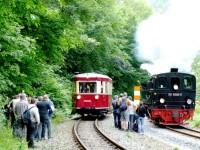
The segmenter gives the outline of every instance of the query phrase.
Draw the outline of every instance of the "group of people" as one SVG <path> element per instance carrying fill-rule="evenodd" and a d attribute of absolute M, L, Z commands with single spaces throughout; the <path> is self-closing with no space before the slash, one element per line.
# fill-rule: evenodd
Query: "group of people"
<path fill-rule="evenodd" d="M 133 101 L 131 96 L 128 96 L 126 92 L 125 92 L 119 95 L 115 95 L 112 101 L 113 112 L 114 120 L 114 126 L 122 130 L 131 131 L 135 131 L 141 134 L 144 134 L 144 118 L 146 114 L 146 110 L 144 105 L 141 101 L 138 105 L 137 103 Z"/>
<path fill-rule="evenodd" d="M 22 139 L 26 139 L 28 143 L 28 147 L 35 147 L 34 142 L 35 138 L 39 141 L 43 139 L 47 139 L 45 137 L 46 128 L 47 129 L 47 134 L 48 139 L 51 138 L 51 119 L 53 112 L 55 108 L 53 102 L 50 100 L 48 95 L 46 93 L 44 96 L 32 97 L 27 97 L 25 93 L 21 93 L 15 96 L 14 96 L 12 100 L 8 103 L 6 107 L 8 111 L 8 116 L 11 121 L 11 125 L 13 129 L 13 135 Z M 25 124 L 22 117 L 26 111 L 29 111 L 29 122 Z"/>

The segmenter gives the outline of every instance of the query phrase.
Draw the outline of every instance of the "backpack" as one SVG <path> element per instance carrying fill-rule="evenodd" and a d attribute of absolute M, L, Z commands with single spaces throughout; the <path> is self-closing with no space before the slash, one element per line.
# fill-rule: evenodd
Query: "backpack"
<path fill-rule="evenodd" d="M 145 106 L 140 104 L 137 110 L 136 111 L 137 114 L 141 117 L 145 117 L 145 115 L 146 111 Z"/>
<path fill-rule="evenodd" d="M 122 100 L 120 107 L 121 112 L 122 111 L 125 111 L 127 108 L 126 101 L 124 101 Z"/>
<path fill-rule="evenodd" d="M 31 121 L 30 110 L 34 107 L 36 106 L 34 106 L 30 108 L 25 110 L 22 114 L 21 116 L 22 122 L 23 124 L 27 125 L 33 123 Z"/>
<path fill-rule="evenodd" d="M 113 101 L 112 103 L 113 109 L 117 109 L 118 107 L 117 101 Z"/>

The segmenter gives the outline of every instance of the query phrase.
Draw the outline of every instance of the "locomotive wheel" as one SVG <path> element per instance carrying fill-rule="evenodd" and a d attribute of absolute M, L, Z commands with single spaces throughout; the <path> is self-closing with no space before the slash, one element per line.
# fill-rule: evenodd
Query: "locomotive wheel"
<path fill-rule="evenodd" d="M 158 126 L 160 125 L 160 120 L 158 119 L 157 118 L 154 122 L 155 125 Z"/>
<path fill-rule="evenodd" d="M 81 115 L 82 120 L 83 119 L 84 121 L 85 116 L 83 112 Z"/>

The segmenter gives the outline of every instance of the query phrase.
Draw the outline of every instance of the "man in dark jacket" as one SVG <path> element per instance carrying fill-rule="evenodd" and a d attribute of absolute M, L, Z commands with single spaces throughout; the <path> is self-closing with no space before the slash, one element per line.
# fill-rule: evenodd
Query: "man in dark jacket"
<path fill-rule="evenodd" d="M 118 123 L 118 119 L 117 115 L 119 114 L 119 109 L 118 111 L 119 107 L 118 103 L 119 99 L 118 101 L 118 95 L 115 95 L 113 100 L 112 101 L 113 112 L 114 122 L 115 127 L 118 128 L 119 127 Z"/>
<path fill-rule="evenodd" d="M 49 111 L 52 111 L 51 108 L 50 104 L 47 99 L 43 98 L 43 100 L 38 102 L 37 105 L 39 111 L 40 117 L 39 133 L 39 139 L 40 141 L 42 137 L 44 140 L 45 136 L 45 131 L 47 126 L 49 125 L 50 121 L 49 115 Z M 52 137 L 50 136 L 52 135 L 48 135 L 48 138 Z"/>
<path fill-rule="evenodd" d="M 144 102 L 140 102 L 139 106 L 138 107 L 136 112 L 137 112 L 138 117 L 137 121 L 138 127 L 138 133 L 143 134 L 144 134 L 144 118 L 146 113 L 146 109 L 143 103 Z"/>

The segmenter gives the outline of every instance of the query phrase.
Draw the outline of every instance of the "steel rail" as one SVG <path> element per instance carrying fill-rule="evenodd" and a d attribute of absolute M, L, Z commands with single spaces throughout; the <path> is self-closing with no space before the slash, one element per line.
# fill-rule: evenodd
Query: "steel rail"
<path fill-rule="evenodd" d="M 200 133 L 200 131 L 189 128 L 184 126 L 179 126 L 187 130 L 194 131 L 192 132 Z"/>
<path fill-rule="evenodd" d="M 98 119 L 96 119 L 94 125 L 95 128 L 101 136 L 102 136 L 107 140 L 114 145 L 119 149 L 124 150 L 128 149 L 126 148 L 115 141 L 109 137 L 99 128 L 98 123 Z"/>
<path fill-rule="evenodd" d="M 78 131 L 78 126 L 81 120 L 80 118 L 78 121 L 78 122 L 75 123 L 72 130 L 73 130 L 73 134 L 75 139 L 79 144 L 81 147 L 81 149 L 86 150 L 88 150 L 87 146 L 83 143 L 78 134 L 77 129 Z"/>
<path fill-rule="evenodd" d="M 183 128 L 182 129 L 178 129 L 170 127 L 167 126 L 166 128 L 175 132 L 179 133 L 192 137 L 200 139 L 200 133 L 199 135 L 200 132 L 196 130 L 190 129 L 185 127 L 179 126 Z"/>

